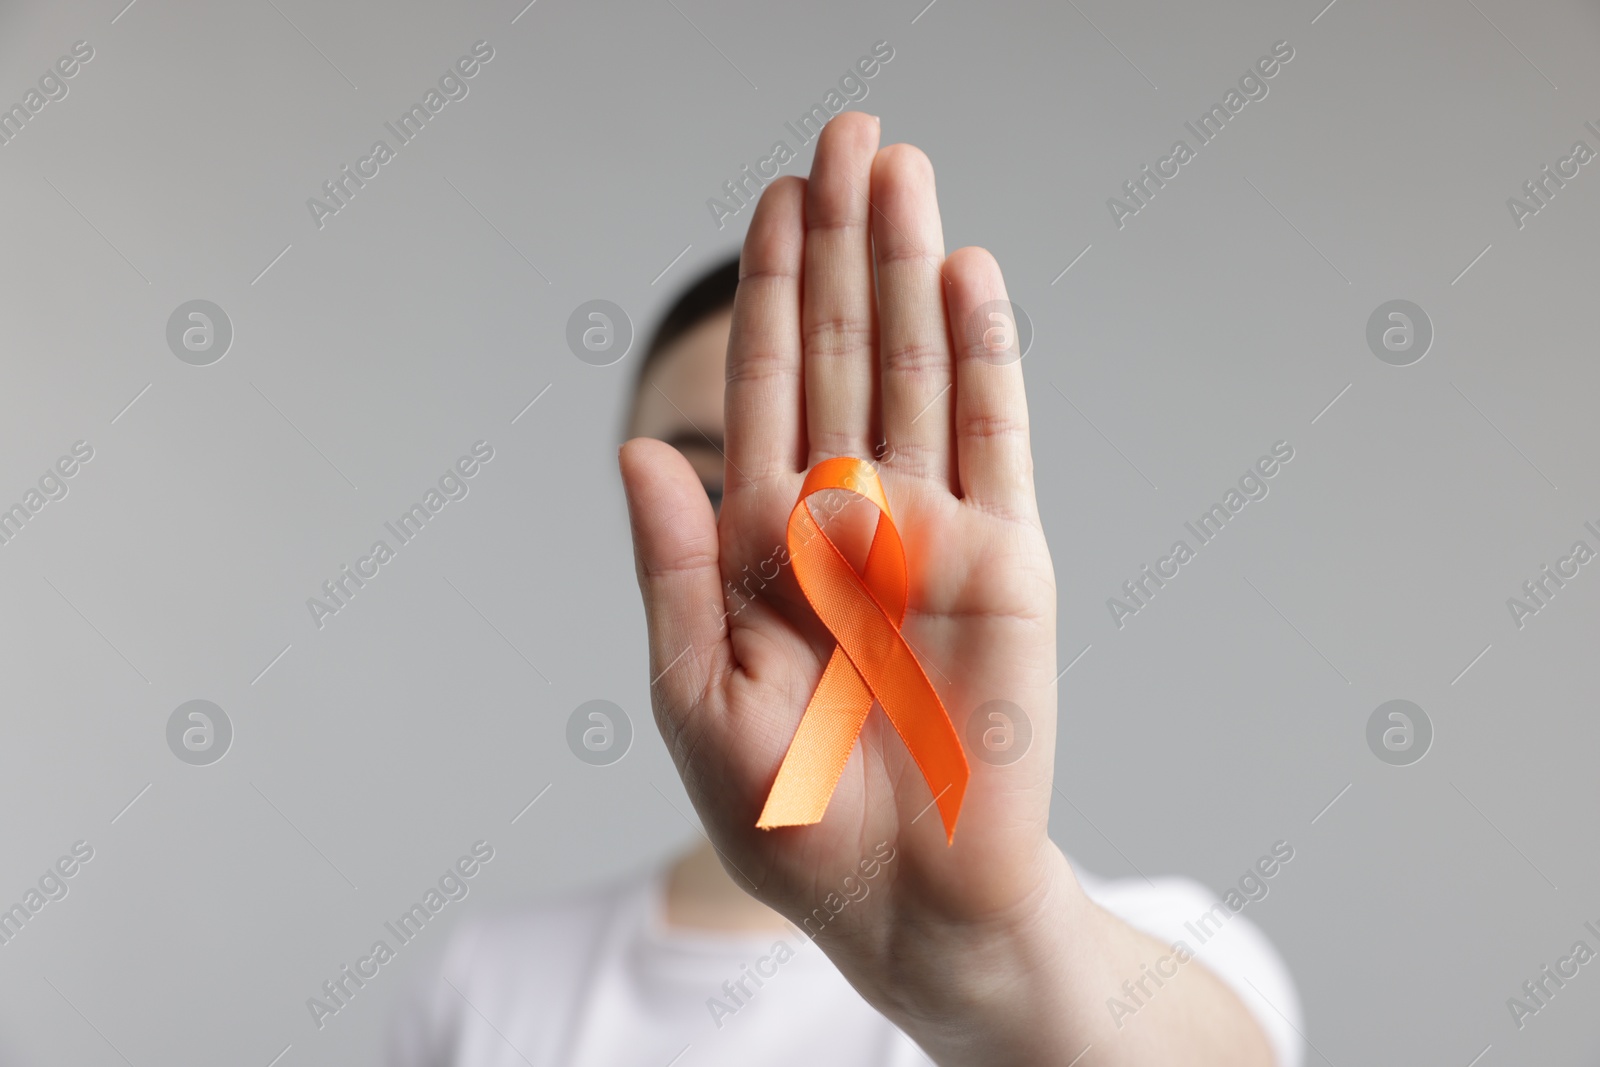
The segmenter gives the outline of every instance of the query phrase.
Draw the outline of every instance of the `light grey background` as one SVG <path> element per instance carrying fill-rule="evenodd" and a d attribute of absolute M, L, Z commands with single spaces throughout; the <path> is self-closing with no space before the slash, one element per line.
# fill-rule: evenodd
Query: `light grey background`
<path fill-rule="evenodd" d="M 0 155 L 0 301 L 6 372 L 0 399 L 0 502 L 9 507 L 79 438 L 96 456 L 0 555 L 0 902 L 9 904 L 79 838 L 96 856 L 0 955 L 0 1059 L 23 1064 L 369 1064 L 396 996 L 447 936 L 432 926 L 319 1033 L 304 1002 L 478 838 L 497 852 L 445 921 L 633 869 L 693 839 L 687 804 L 648 717 L 643 632 L 613 455 L 635 354 L 608 369 L 584 365 L 564 347 L 567 315 L 590 298 L 616 300 L 643 334 L 680 283 L 738 244 L 748 211 L 719 233 L 704 203 L 881 39 L 895 48 L 861 105 L 935 161 L 949 248 L 980 242 L 995 251 L 1038 333 L 1027 363 L 1041 501 L 1060 585 L 1062 683 L 1055 837 L 1088 867 L 1113 876 L 1186 872 L 1221 890 L 1280 838 L 1297 850 L 1253 915 L 1289 959 L 1308 1009 L 1309 1063 L 1575 1065 L 1600 1053 L 1600 965 L 1590 965 L 1519 1033 L 1504 1002 L 1600 920 L 1595 824 L 1600 565 L 1588 567 L 1519 631 L 1504 602 L 1600 520 L 1593 291 L 1600 163 L 1590 165 L 1519 231 L 1505 201 L 1600 122 L 1594 4 L 1476 0 L 1005 5 L 958 0 L 760 6 L 703 0 L 426 4 L 116 0 L 0 7 L 0 102 L 9 105 L 80 38 L 96 56 Z M 1296 451 L 1270 488 L 1121 631 L 1104 604 L 1280 438 Z M 496 51 L 469 88 L 319 232 L 304 204 L 480 38 Z M 344 610 L 315 629 L 305 601 L 481 438 L 496 457 Z M 1198 158 L 1119 231 L 1105 203 L 1281 39 L 1296 56 Z M 640 729 L 621 763 L 588 767 L 565 748 L 566 717 L 584 700 L 620 703 Z M 1393 768 L 1366 749 L 1367 716 L 1392 697 L 1417 701 L 1437 731 L 1427 759 Z M 1391 368 L 1365 347 L 1367 315 L 1395 297 L 1423 306 L 1437 335 L 1420 364 Z M 167 717 L 189 699 L 215 700 L 233 720 L 233 750 L 212 766 L 185 765 L 166 746 Z M 220 363 L 194 368 L 166 349 L 168 314 L 196 297 L 226 309 L 236 337 Z"/>

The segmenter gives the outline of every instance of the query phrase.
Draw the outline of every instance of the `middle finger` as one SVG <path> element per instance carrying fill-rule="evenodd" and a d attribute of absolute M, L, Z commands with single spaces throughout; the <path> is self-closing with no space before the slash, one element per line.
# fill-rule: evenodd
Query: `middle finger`
<path fill-rule="evenodd" d="M 875 305 L 868 215 L 871 166 L 880 138 L 877 118 L 858 112 L 845 112 L 829 122 L 820 135 L 807 189 L 802 325 L 809 464 L 835 456 L 871 457 L 874 374 Z"/>

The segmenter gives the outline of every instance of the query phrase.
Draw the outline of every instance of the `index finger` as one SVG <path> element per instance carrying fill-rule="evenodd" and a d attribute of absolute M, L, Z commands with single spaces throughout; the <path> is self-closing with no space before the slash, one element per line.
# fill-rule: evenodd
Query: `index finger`
<path fill-rule="evenodd" d="M 739 280 L 727 353 L 725 408 L 725 446 L 730 464 L 752 482 L 800 470 L 804 465 L 800 323 L 806 180 L 788 175 L 775 181 L 764 191 L 753 216 L 740 257 Z M 725 483 L 731 493 L 745 483 L 731 472 Z"/>

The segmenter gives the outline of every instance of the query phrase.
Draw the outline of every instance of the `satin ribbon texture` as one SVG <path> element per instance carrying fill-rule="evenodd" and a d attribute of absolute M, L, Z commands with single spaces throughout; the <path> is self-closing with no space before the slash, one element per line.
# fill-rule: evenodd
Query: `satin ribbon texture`
<path fill-rule="evenodd" d="M 948 842 L 952 842 L 970 772 L 961 741 L 940 699 L 900 631 L 907 605 L 908 563 L 879 478 L 871 464 L 850 456 L 818 462 L 808 473 L 787 524 L 788 551 L 799 586 L 818 617 L 838 643 L 809 702 L 756 825 L 763 829 L 819 823 L 876 698 L 917 764 L 938 805 Z M 880 513 L 863 571 L 858 573 L 822 529 L 808 503 L 813 495 L 829 489 L 849 491 L 873 504 Z"/>

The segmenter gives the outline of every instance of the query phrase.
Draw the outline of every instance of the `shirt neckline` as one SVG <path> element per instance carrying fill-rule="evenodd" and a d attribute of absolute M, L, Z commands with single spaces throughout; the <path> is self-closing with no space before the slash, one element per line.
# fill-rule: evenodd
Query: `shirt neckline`
<path fill-rule="evenodd" d="M 753 965 L 762 957 L 771 956 L 781 943 L 794 954 L 781 965 L 785 972 L 832 966 L 823 953 L 801 932 L 793 927 L 763 931 L 730 931 L 672 925 L 666 918 L 666 870 L 657 868 L 636 889 L 629 910 L 632 914 L 630 948 L 641 964 L 658 974 L 671 974 L 698 981 L 710 972 L 720 978 L 738 975 L 745 965 Z"/>

